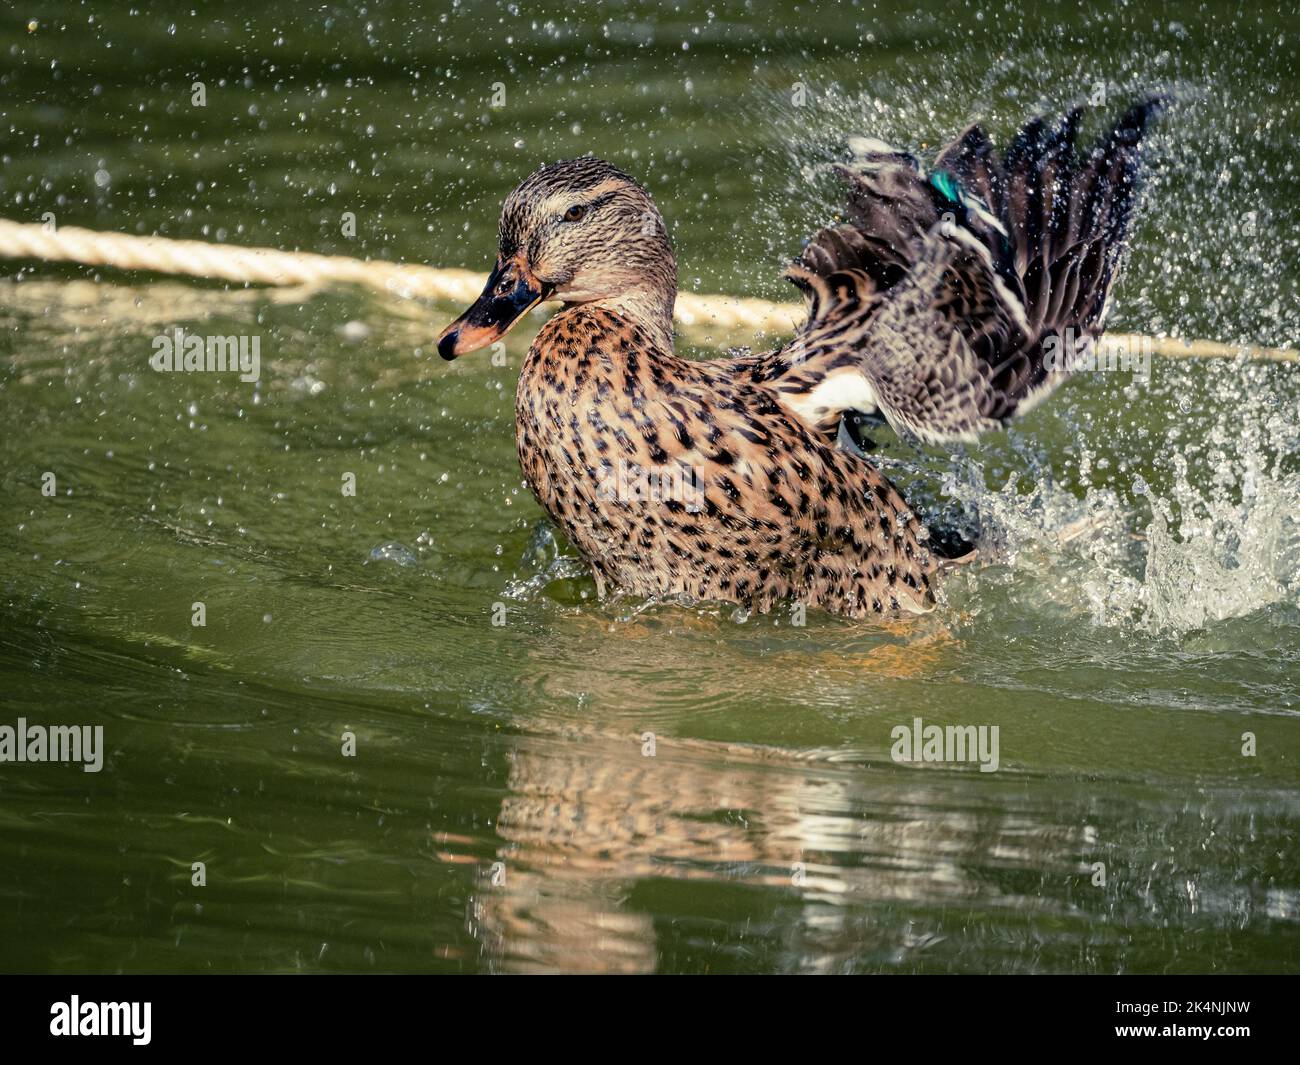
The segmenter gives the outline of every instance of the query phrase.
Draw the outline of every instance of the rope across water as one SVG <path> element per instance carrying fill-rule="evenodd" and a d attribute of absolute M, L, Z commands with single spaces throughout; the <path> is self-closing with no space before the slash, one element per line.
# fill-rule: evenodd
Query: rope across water
<path fill-rule="evenodd" d="M 0 257 L 63 262 L 274 286 L 350 283 L 381 290 L 402 298 L 422 298 L 466 305 L 478 297 L 487 276 L 472 271 L 231 245 L 95 231 L 76 227 L 51 228 L 39 223 L 21 223 L 0 218 Z M 803 305 L 718 295 L 679 294 L 674 316 L 682 327 L 788 335 L 804 316 Z M 1292 350 L 1231 345 L 1213 341 L 1109 334 L 1114 341 L 1147 343 L 1154 354 L 1167 357 L 1247 357 L 1260 360 L 1300 362 L 1300 354 Z"/>

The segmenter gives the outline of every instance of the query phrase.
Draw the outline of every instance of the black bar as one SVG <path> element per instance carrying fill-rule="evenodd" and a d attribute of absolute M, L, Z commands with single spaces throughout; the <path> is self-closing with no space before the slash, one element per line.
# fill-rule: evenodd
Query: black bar
<path fill-rule="evenodd" d="M 791 1024 L 780 1025 L 787 1038 L 803 1027 L 802 1043 L 810 1054 L 820 1040 L 813 1026 L 819 1015 L 842 1037 L 845 1005 L 866 1034 L 895 1035 L 930 1045 L 976 1045 L 1037 1046 L 1042 1052 L 1131 1046 L 1140 1052 L 1205 1045 L 1217 1053 L 1280 1048 L 1293 1043 L 1295 983 L 1277 978 L 1189 976 L 1090 977 L 1045 975 L 1021 977 L 872 977 L 816 987 L 826 1008 L 809 1012 L 800 990 L 784 982 L 778 992 L 747 982 L 740 1011 L 724 992 L 702 1010 L 695 991 L 685 1005 L 670 1005 L 680 990 L 669 986 L 606 989 L 585 981 L 581 991 L 470 982 L 454 986 L 435 977 L 153 976 L 92 977 L 52 976 L 7 979 L 0 1000 L 0 1029 L 8 1061 L 18 1049 L 40 1052 L 71 1046 L 94 1053 L 113 1044 L 130 1051 L 240 1051 L 284 1045 L 298 1051 L 370 1050 L 399 1041 L 430 1047 L 493 1046 L 512 1035 L 553 1045 L 559 1023 L 582 1039 L 583 1015 L 600 1014 L 600 1026 L 627 1024 L 643 1032 L 649 1016 L 662 1026 L 666 1049 L 717 1011 L 714 1037 L 740 1046 L 764 1036 L 767 994 L 793 998 Z M 85 1025 L 87 1004 L 137 1003 L 137 1021 L 149 1003 L 148 1044 L 136 1045 L 131 1035 L 52 1035 L 52 1018 L 65 1016 L 75 994 Z"/>

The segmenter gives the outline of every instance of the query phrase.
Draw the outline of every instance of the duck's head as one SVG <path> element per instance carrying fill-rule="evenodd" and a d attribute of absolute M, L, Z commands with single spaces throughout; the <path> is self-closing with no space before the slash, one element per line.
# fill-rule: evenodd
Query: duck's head
<path fill-rule="evenodd" d="M 661 327 L 665 300 L 669 331 L 676 286 L 676 263 L 663 221 L 648 193 L 627 175 L 603 160 L 586 157 L 543 166 L 524 180 L 508 197 L 501 213 L 497 262 L 479 299 L 438 336 L 438 352 L 448 360 L 498 341 L 532 307 L 550 298 L 568 303 L 605 302 L 645 317 L 652 328 Z"/>

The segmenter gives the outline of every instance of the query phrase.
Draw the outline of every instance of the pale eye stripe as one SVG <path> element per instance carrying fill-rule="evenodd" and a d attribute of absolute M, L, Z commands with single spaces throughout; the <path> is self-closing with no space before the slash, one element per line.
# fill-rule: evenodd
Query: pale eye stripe
<path fill-rule="evenodd" d="M 576 204 L 581 204 L 590 210 L 609 202 L 620 189 L 624 187 L 622 183 L 608 180 L 590 189 L 576 190 L 552 194 L 542 204 L 542 214 L 547 215 L 560 215 Z"/>

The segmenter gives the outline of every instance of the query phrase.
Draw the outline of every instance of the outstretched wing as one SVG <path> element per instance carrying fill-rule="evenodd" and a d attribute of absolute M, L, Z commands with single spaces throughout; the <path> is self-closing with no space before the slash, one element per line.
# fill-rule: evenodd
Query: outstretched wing
<path fill-rule="evenodd" d="M 984 132 L 973 126 L 943 151 L 929 171 L 914 157 L 875 140 L 852 141 L 855 160 L 838 168 L 849 184 L 847 223 L 819 231 L 786 273 L 808 301 L 808 322 L 782 354 L 788 366 L 772 384 L 786 405 L 806 422 L 832 432 L 846 411 L 879 412 L 898 431 L 935 443 L 978 436 L 1032 407 L 1067 376 L 1044 357 L 1053 347 L 1100 334 L 1110 289 L 1118 269 L 1135 200 L 1141 139 L 1160 101 L 1152 98 L 1132 108 L 1085 157 L 1077 151 L 1078 109 L 1051 127 L 1040 117 L 1023 128 L 1000 159 Z"/>

